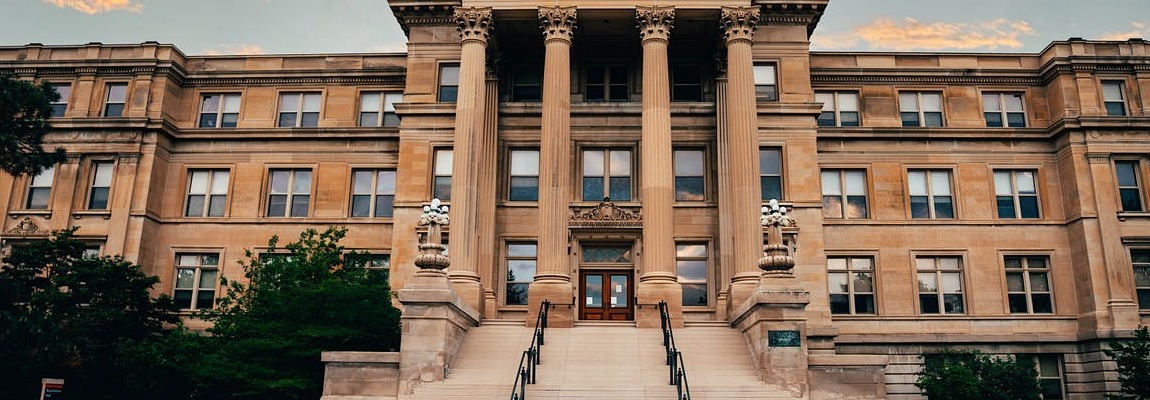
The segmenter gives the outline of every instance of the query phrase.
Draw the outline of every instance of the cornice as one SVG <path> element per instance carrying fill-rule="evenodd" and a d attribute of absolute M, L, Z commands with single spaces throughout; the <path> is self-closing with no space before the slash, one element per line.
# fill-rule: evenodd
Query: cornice
<path fill-rule="evenodd" d="M 808 38 L 813 32 L 826 9 L 828 1 L 822 0 L 805 0 L 801 1 L 787 0 L 759 0 L 754 2 L 759 6 L 761 16 L 760 23 L 766 25 L 806 25 Z"/>
<path fill-rule="evenodd" d="M 298 85 L 336 84 L 349 85 L 403 85 L 405 81 L 405 75 L 401 73 L 375 74 L 365 74 L 361 71 L 348 71 L 340 72 L 324 71 L 321 75 L 314 72 L 291 74 L 277 71 L 249 76 L 191 76 L 186 79 L 182 86 L 187 87 L 220 87 Z"/>
<path fill-rule="evenodd" d="M 409 0 L 388 1 L 392 11 L 405 35 L 409 35 L 411 26 L 453 26 L 455 22 L 454 9 L 462 5 L 462 1 L 431 1 Z"/>
<path fill-rule="evenodd" d="M 986 84 L 1034 86 L 1043 84 L 1044 79 L 1037 75 L 1024 75 L 1011 71 L 1014 75 L 985 73 L 985 75 L 971 75 L 970 70 L 962 70 L 966 75 L 953 74 L 955 70 L 924 70 L 916 71 L 901 68 L 897 69 L 867 70 L 862 71 L 852 68 L 832 69 L 820 68 L 811 70 L 811 84 L 954 84 L 958 85 L 971 84 Z"/>

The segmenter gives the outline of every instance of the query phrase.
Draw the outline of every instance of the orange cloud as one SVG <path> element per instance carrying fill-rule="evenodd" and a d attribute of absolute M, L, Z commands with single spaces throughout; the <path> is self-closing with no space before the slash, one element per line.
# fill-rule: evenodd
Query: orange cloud
<path fill-rule="evenodd" d="M 108 11 L 123 10 L 138 13 L 142 12 L 143 8 L 141 4 L 133 3 L 132 0 L 42 0 L 46 3 L 55 5 L 61 8 L 71 8 L 82 13 L 90 15 Z"/>
<path fill-rule="evenodd" d="M 1150 38 L 1150 23 L 1136 22 L 1131 22 L 1131 29 L 1127 31 L 1108 33 L 1101 37 L 1102 40 L 1115 40 L 1124 41 L 1131 38 Z"/>
<path fill-rule="evenodd" d="M 812 41 L 813 47 L 821 49 L 840 49 L 855 48 L 862 42 L 870 49 L 895 50 L 899 51 L 914 50 L 951 50 L 1020 48 L 1023 44 L 1021 40 L 1022 36 L 1035 36 L 1035 32 L 1028 22 L 1002 19 L 964 23 L 932 22 L 924 23 L 912 18 L 896 21 L 883 17 L 861 26 L 856 26 L 849 33 L 816 34 Z"/>
<path fill-rule="evenodd" d="M 220 44 L 217 48 L 206 50 L 204 54 L 207 55 L 251 55 L 264 54 L 265 52 L 261 46 L 253 44 Z"/>

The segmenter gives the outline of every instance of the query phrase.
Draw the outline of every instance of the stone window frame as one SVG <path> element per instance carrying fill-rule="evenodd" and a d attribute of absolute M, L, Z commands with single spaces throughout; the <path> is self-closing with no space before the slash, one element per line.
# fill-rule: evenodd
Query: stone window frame
<path fill-rule="evenodd" d="M 74 81 L 62 81 L 48 80 L 43 82 L 55 89 L 60 96 L 58 100 L 50 103 L 52 107 L 52 113 L 50 114 L 50 118 L 59 118 L 66 117 L 69 106 L 71 102 L 73 92 L 72 89 L 74 85 Z M 59 93 L 59 87 L 67 87 L 67 93 Z"/>
<path fill-rule="evenodd" d="M 289 90 L 283 90 L 277 91 L 276 96 L 277 105 L 275 116 L 275 128 L 292 128 L 296 129 L 305 128 L 319 128 L 322 121 L 325 102 L 325 90 L 322 88 L 293 88 Z M 314 95 L 318 96 L 318 108 L 315 112 L 305 110 L 306 98 L 310 95 Z M 293 111 L 284 111 L 285 98 L 296 95 L 296 109 Z M 284 126 L 282 117 L 286 114 L 294 114 L 294 122 L 292 126 Z M 315 113 L 315 125 L 313 126 L 304 124 L 304 115 Z"/>
<path fill-rule="evenodd" d="M 946 118 L 947 98 L 945 88 L 897 88 L 896 104 L 898 108 L 901 124 L 900 126 L 904 128 L 926 128 L 947 127 L 947 122 Z M 937 95 L 939 98 L 939 111 L 930 111 L 924 110 L 923 103 L 923 95 Z M 916 102 L 914 110 L 908 109 L 904 110 L 902 106 L 902 94 L 914 94 Z M 939 125 L 928 125 L 926 118 L 928 113 L 937 113 L 939 114 Z M 903 114 L 917 113 L 917 124 L 913 125 L 908 125 L 908 121 Z"/>
<path fill-rule="evenodd" d="M 183 199 L 182 216 L 186 218 L 222 218 L 228 216 L 230 207 L 228 202 L 234 181 L 231 177 L 235 174 L 231 165 L 196 165 L 185 168 Z M 203 196 L 205 196 L 204 205 L 200 213 L 193 215 L 189 215 L 190 210 L 191 196 L 198 195 L 191 193 L 193 189 L 192 184 L 195 172 L 204 172 L 208 173 L 208 178 Z M 212 216 L 210 203 L 213 196 L 218 196 L 219 194 L 211 193 L 216 177 L 217 172 L 228 172 L 226 191 L 222 194 L 224 197 L 224 205 L 221 215 Z"/>
<path fill-rule="evenodd" d="M 118 166 L 115 157 L 94 157 L 88 161 L 85 173 L 86 178 L 85 182 L 82 209 L 89 211 L 109 211 L 111 206 L 112 197 L 113 193 L 112 188 L 115 181 L 116 170 Z M 98 189 L 105 189 L 104 207 L 94 207 L 93 202 Z M 100 173 L 99 168 L 102 166 L 108 166 L 107 186 L 97 186 Z"/>
<path fill-rule="evenodd" d="M 1118 203 L 1119 213 L 1138 213 L 1147 211 L 1146 190 L 1144 189 L 1146 177 L 1150 177 L 1150 168 L 1148 168 L 1147 158 L 1143 156 L 1131 155 L 1115 155 L 1111 160 L 1111 165 L 1114 170 L 1115 178 L 1115 185 Z M 1120 163 L 1133 163 L 1134 185 L 1123 185 L 1118 167 Z M 1135 191 L 1136 196 L 1135 198 L 1138 202 L 1137 210 L 1126 208 L 1123 192 Z"/>
<path fill-rule="evenodd" d="M 1043 208 L 1042 171 L 1039 165 L 991 165 L 990 193 L 994 194 L 994 217 L 999 220 L 1043 220 L 1047 214 Z M 1003 217 L 998 209 L 999 198 L 1008 196 L 998 194 L 996 176 L 1000 172 L 1008 172 L 1010 177 L 1013 216 Z M 1034 194 L 1019 192 L 1017 184 L 1017 174 L 1023 172 L 1032 172 L 1034 187 Z M 1024 217 L 1021 202 L 1023 196 L 1035 198 L 1037 215 L 1033 217 Z"/>
<path fill-rule="evenodd" d="M 123 117 L 126 111 L 126 106 L 130 97 L 129 87 L 131 82 L 123 81 L 109 81 L 104 83 L 104 90 L 102 96 L 102 104 L 100 116 L 107 118 Z M 114 87 L 123 87 L 124 93 L 123 98 L 118 101 L 113 101 L 112 91 Z M 119 106 L 118 113 L 113 113 L 111 106 Z"/>
<path fill-rule="evenodd" d="M 398 183 L 398 169 L 394 166 L 351 165 L 348 177 L 348 208 L 346 214 L 348 218 L 363 219 L 367 218 L 378 219 L 394 219 L 395 200 Z M 356 174 L 369 171 L 371 180 L 368 192 L 356 193 Z M 393 180 L 391 193 L 379 192 L 381 173 L 392 172 Z M 367 196 L 368 202 L 367 215 L 355 215 L 355 200 L 357 196 Z M 381 215 L 379 211 L 379 198 L 391 196 L 389 215 Z"/>
<path fill-rule="evenodd" d="M 829 274 L 834 273 L 843 273 L 847 275 L 848 281 L 848 301 L 849 313 L 831 313 L 832 318 L 847 317 L 876 317 L 882 315 L 880 288 L 878 273 L 879 252 L 875 250 L 863 250 L 859 251 L 845 250 L 827 250 L 825 256 L 827 263 L 823 269 L 828 275 L 828 308 L 829 306 L 830 285 Z M 854 259 L 867 259 L 871 260 L 872 289 L 870 293 L 872 297 L 874 313 L 857 313 L 854 284 L 853 280 L 849 280 L 854 270 L 849 261 Z M 848 259 L 847 268 L 842 270 L 831 270 L 829 265 L 832 258 Z"/>
<path fill-rule="evenodd" d="M 437 63 L 436 68 L 435 80 L 436 84 L 436 102 L 449 103 L 453 103 L 457 102 L 459 93 L 458 93 L 461 63 L 459 60 L 446 60 Z M 454 67 L 457 71 L 455 85 L 445 85 L 443 79 L 446 78 L 444 71 L 447 68 L 451 68 Z M 443 100 L 446 98 L 444 88 L 454 88 L 454 98 L 449 100 Z"/>
<path fill-rule="evenodd" d="M 1003 275 L 1002 289 L 1005 313 L 1009 315 L 1056 315 L 1058 312 L 1054 295 L 1055 284 L 1054 279 L 1053 250 L 1019 250 L 999 251 L 998 266 Z M 1048 290 L 1044 292 L 1036 292 L 1032 290 L 1031 282 L 1033 273 L 1046 273 Z M 1034 312 L 1034 295 L 1048 295 L 1051 312 Z M 1026 312 L 1016 312 L 1011 309 L 1010 299 L 1011 295 L 1025 295 Z M 1008 275 L 1012 273 L 1022 275 L 1024 287 L 1022 291 L 1010 291 Z M 1021 268 L 1015 269 L 1007 269 L 1007 258 L 1017 258 L 1022 260 Z M 1046 264 L 1045 268 L 1031 268 L 1028 260 L 1033 258 L 1043 258 Z"/>
<path fill-rule="evenodd" d="M 707 310 L 715 310 L 717 298 L 716 289 L 720 274 L 717 270 L 717 257 L 714 240 L 710 237 L 703 237 L 686 236 L 682 237 L 674 237 L 676 270 L 675 272 L 678 280 L 678 265 L 680 261 L 705 261 L 706 265 L 705 289 L 707 296 L 705 305 L 682 306 L 686 309 L 702 311 Z M 703 245 L 706 253 L 704 257 L 683 256 L 678 255 L 678 247 L 685 245 Z"/>
<path fill-rule="evenodd" d="M 400 122 L 400 118 L 396 112 L 394 106 L 397 103 L 403 102 L 404 94 L 402 90 L 393 89 L 392 90 L 372 88 L 359 90 L 357 100 L 357 120 L 356 122 L 358 127 L 379 127 L 394 128 L 399 126 Z M 378 105 L 375 109 L 365 109 L 367 103 L 364 97 L 373 96 L 379 96 Z M 367 114 L 375 114 L 373 118 L 374 122 L 368 124 L 364 124 Z M 388 106 L 392 107 L 388 112 Z M 390 97 L 392 101 L 388 100 Z"/>
<path fill-rule="evenodd" d="M 537 203 L 540 186 L 540 180 L 541 166 L 539 162 L 541 155 L 541 150 L 538 143 L 510 143 L 504 146 L 503 151 L 504 169 L 505 173 L 501 174 L 503 186 L 505 189 L 502 194 L 501 199 L 506 202 L 518 204 L 524 204 Z M 537 161 L 534 175 L 520 174 L 515 174 L 514 162 L 515 160 L 513 156 L 515 152 L 535 152 L 535 156 Z M 526 178 L 534 177 L 536 194 L 535 199 L 517 199 L 513 198 L 513 179 L 517 177 Z"/>
<path fill-rule="evenodd" d="M 774 59 L 770 60 L 757 60 L 752 63 L 752 79 L 754 80 L 755 92 L 755 97 L 757 102 L 776 102 L 780 100 L 780 87 L 779 70 L 778 66 L 781 60 Z M 763 73 L 764 76 L 769 76 L 773 78 L 773 82 L 759 82 L 756 71 L 758 68 L 769 68 L 769 71 Z"/>
<path fill-rule="evenodd" d="M 45 168 L 40 174 L 34 175 L 23 174 L 20 177 L 25 180 L 23 186 L 24 190 L 20 210 L 37 211 L 50 211 L 52 208 L 52 203 L 57 176 L 56 165 Z M 47 189 L 46 202 L 44 207 L 31 207 L 35 190 Z M 41 178 L 43 175 L 52 173 L 45 183 Z"/>
<path fill-rule="evenodd" d="M 315 201 L 315 193 L 317 185 L 317 176 L 316 172 L 318 165 L 310 164 L 298 165 L 269 165 L 265 166 L 263 206 L 261 216 L 265 218 L 288 218 L 295 219 L 310 218 L 314 213 Z M 292 216 L 292 205 L 296 197 L 304 193 L 294 193 L 296 174 L 301 171 L 306 171 L 310 172 L 309 188 L 306 194 L 308 197 L 308 206 L 307 213 L 302 216 Z M 279 171 L 290 171 L 287 193 L 272 193 L 271 182 L 273 173 Z M 271 199 L 272 195 L 286 195 L 284 215 L 270 215 Z"/>
<path fill-rule="evenodd" d="M 638 143 L 634 142 L 579 142 L 575 144 L 576 166 L 575 197 L 577 202 L 587 204 L 600 202 L 604 199 L 584 199 L 584 152 L 591 150 L 625 150 L 629 152 L 630 168 L 630 181 L 629 188 L 630 198 L 626 200 L 610 199 L 615 203 L 637 203 L 641 201 L 638 189 L 642 187 L 639 182 L 640 169 L 638 155 Z M 608 171 L 604 170 L 604 195 L 610 198 L 609 187 Z M 609 164 L 605 164 L 604 168 L 609 168 Z"/>
<path fill-rule="evenodd" d="M 1130 116 L 1132 109 L 1130 102 L 1132 97 L 1130 88 L 1126 77 L 1108 77 L 1104 76 L 1098 78 L 1099 82 L 1098 88 L 1099 92 L 1098 94 L 1102 104 L 1103 115 L 1110 116 Z M 1120 100 L 1106 99 L 1107 85 L 1117 85 L 1119 92 Z M 1116 104 L 1121 105 L 1121 113 L 1113 113 L 1118 110 L 1113 110 L 1107 105 Z"/>
<path fill-rule="evenodd" d="M 428 201 L 435 198 L 439 198 L 444 203 L 450 203 L 451 188 L 453 183 L 454 150 L 451 144 L 432 144 L 428 164 L 429 168 L 428 197 Z M 439 167 L 441 166 L 439 160 L 439 154 L 444 151 L 451 153 L 451 165 L 447 167 L 448 174 L 440 174 Z M 446 196 L 437 196 L 436 190 L 436 182 L 441 178 L 447 178 L 448 182 Z"/>
<path fill-rule="evenodd" d="M 955 220 L 959 219 L 957 184 L 954 178 L 956 169 L 954 165 L 932 165 L 928 166 L 908 165 L 905 170 L 904 179 L 905 179 L 907 215 L 908 219 L 925 221 L 932 220 Z M 925 180 L 927 192 L 925 196 L 912 194 L 910 175 L 915 172 L 926 173 Z M 938 195 L 934 193 L 933 174 L 943 172 L 947 175 L 949 190 L 949 195 Z M 950 197 L 951 205 L 951 217 L 937 217 L 936 197 Z M 913 207 L 913 197 L 927 197 L 928 217 L 915 217 Z"/>
<path fill-rule="evenodd" d="M 910 257 L 912 277 L 914 277 L 914 292 L 915 314 L 919 316 L 954 317 L 968 317 L 972 315 L 970 308 L 971 303 L 968 286 L 970 281 L 967 273 L 970 267 L 968 262 L 969 258 L 965 251 L 911 251 Z M 938 267 L 938 261 L 944 258 L 955 258 L 959 260 L 958 276 L 960 277 L 960 289 L 957 293 L 962 297 L 962 312 L 947 312 L 945 308 L 945 295 L 952 292 L 943 292 L 941 275 L 945 270 Z M 938 313 L 923 313 L 923 308 L 921 288 L 918 278 L 919 272 L 934 273 L 936 290 L 933 294 L 938 307 Z M 929 270 L 919 270 L 918 265 L 919 258 L 929 258 L 934 260 L 935 267 Z"/>
<path fill-rule="evenodd" d="M 983 116 L 987 128 L 1004 128 L 1008 129 L 1025 128 L 1030 126 L 1026 104 L 1027 94 L 1026 90 L 1008 90 L 997 89 L 995 90 L 985 90 L 980 93 L 980 97 L 982 104 Z M 1008 110 L 1006 100 L 1008 96 L 1018 96 L 1021 109 L 1016 111 Z M 996 97 L 999 110 L 993 111 L 987 109 L 987 100 L 988 96 Z M 1009 118 L 1013 114 L 1021 114 L 1022 118 L 1022 126 L 1011 126 Z M 992 114 L 997 114 L 1000 119 L 1000 125 L 992 125 L 990 121 L 986 116 Z"/>
<path fill-rule="evenodd" d="M 190 290 L 192 295 L 189 308 L 178 307 L 181 313 L 189 313 L 209 308 L 200 308 L 197 304 L 200 293 L 208 290 L 201 287 L 203 270 L 213 270 L 216 274 L 211 291 L 213 296 L 213 304 L 211 308 L 214 308 L 220 297 L 221 293 L 219 279 L 224 274 L 225 258 L 225 249 L 216 247 L 172 247 L 170 257 L 173 262 L 172 273 L 172 282 L 169 288 L 169 292 L 175 301 L 177 291 L 184 290 Z M 193 269 L 193 284 L 191 288 L 178 288 L 180 269 Z M 217 256 L 215 267 L 206 267 L 203 263 L 203 256 Z M 194 256 L 199 260 L 194 264 L 186 265 L 180 264 L 183 255 Z"/>
<path fill-rule="evenodd" d="M 518 278 L 514 281 L 510 280 L 509 273 L 510 262 L 515 261 L 524 261 L 531 260 L 535 262 L 535 274 L 539 274 L 539 249 L 538 238 L 525 236 L 506 236 L 501 238 L 501 244 L 499 254 L 499 273 L 497 281 L 499 286 L 502 290 L 501 295 L 497 295 L 498 299 L 498 304 L 509 309 L 527 309 L 530 300 L 527 296 L 528 303 L 520 304 L 509 303 L 507 297 L 510 292 L 511 284 L 519 285 L 526 284 L 528 288 L 534 279 L 534 275 L 529 279 L 520 280 Z M 531 245 L 535 246 L 535 256 L 510 256 L 510 248 L 513 245 Z"/>
<path fill-rule="evenodd" d="M 828 103 L 824 102 L 822 111 L 817 119 L 818 127 L 822 128 L 835 127 L 859 127 L 863 126 L 862 117 L 862 97 L 860 89 L 836 89 L 832 90 L 815 90 L 816 102 L 819 95 L 830 95 L 832 101 L 828 110 Z M 840 98 L 843 95 L 854 95 L 856 110 L 843 110 Z M 855 125 L 843 124 L 842 113 L 855 113 Z M 833 125 L 824 125 L 825 119 L 821 116 L 830 113 L 833 118 Z"/>
<path fill-rule="evenodd" d="M 242 111 L 243 99 L 243 91 L 205 91 L 199 93 L 200 105 L 197 119 L 195 123 L 196 128 L 209 129 L 232 129 L 236 128 Z M 220 97 L 216 106 L 216 111 L 205 112 L 204 108 L 209 97 L 214 97 L 216 96 Z M 235 122 L 230 126 L 225 126 L 225 117 L 230 115 L 235 115 Z M 231 104 L 233 99 L 237 105 L 234 112 L 227 112 L 226 107 Z M 213 116 L 213 121 L 211 125 L 205 126 L 204 116 Z"/>
<path fill-rule="evenodd" d="M 1140 314 L 1144 316 L 1150 313 L 1150 277 L 1147 278 L 1143 285 L 1138 283 L 1138 269 L 1144 269 L 1148 271 L 1146 275 L 1150 276 L 1150 262 L 1137 262 L 1134 256 L 1135 251 L 1150 253 L 1150 238 L 1137 238 L 1133 240 L 1123 240 L 1126 244 L 1127 249 L 1126 254 L 1130 266 L 1131 278 L 1130 288 L 1133 289 L 1132 293 Z"/>
<path fill-rule="evenodd" d="M 583 73 L 582 89 L 584 97 L 584 102 L 593 103 L 609 103 L 630 102 L 633 86 L 631 81 L 633 74 L 632 67 L 629 62 L 622 60 L 594 60 L 586 63 L 582 69 Z M 603 84 L 604 90 L 602 99 L 592 100 L 588 98 L 588 87 L 592 85 L 589 78 L 591 74 L 590 68 L 603 68 L 604 77 Z M 621 67 L 624 71 L 623 84 L 611 82 L 611 71 L 613 67 Z M 624 98 L 620 99 L 612 99 L 611 86 L 617 86 L 624 85 Z"/>
<path fill-rule="evenodd" d="M 824 215 L 824 219 L 833 220 L 864 220 L 873 218 L 870 208 L 873 202 L 870 194 L 872 191 L 872 176 L 869 165 L 820 165 L 820 191 L 823 202 Z M 866 214 L 856 217 L 847 217 L 847 207 L 851 196 L 857 197 L 857 195 L 848 194 L 846 188 L 846 172 L 854 172 L 860 170 L 863 174 L 863 185 L 864 192 L 862 196 L 865 202 L 863 210 Z M 826 189 L 822 183 L 822 174 L 832 171 L 836 171 L 839 178 L 839 194 L 826 194 Z M 826 203 L 827 197 L 839 197 L 840 216 L 828 216 L 826 209 Z"/>
<path fill-rule="evenodd" d="M 786 145 L 782 142 L 770 142 L 768 143 L 759 143 L 758 149 L 759 153 L 759 162 L 760 198 L 763 203 L 769 202 L 770 199 L 763 190 L 764 185 L 761 185 L 766 178 L 777 176 L 779 180 L 779 195 L 777 200 L 784 203 L 787 193 L 786 187 L 787 177 L 786 169 L 787 161 Z M 779 153 L 779 174 L 769 174 L 764 172 L 765 163 L 762 156 L 764 151 L 776 150 L 777 149 Z"/>
<path fill-rule="evenodd" d="M 717 185 L 713 177 L 713 166 L 716 161 L 713 156 L 708 145 L 704 143 L 686 142 L 672 142 L 672 167 L 673 189 L 674 193 L 673 204 L 678 205 L 697 205 L 701 203 L 709 203 L 714 201 L 713 191 L 712 188 Z M 680 176 L 676 170 L 677 165 L 675 154 L 680 151 L 696 151 L 702 153 L 702 170 L 701 175 L 683 175 L 683 177 L 695 177 L 703 179 L 702 198 L 697 200 L 680 200 L 678 194 L 677 185 L 677 181 Z"/>

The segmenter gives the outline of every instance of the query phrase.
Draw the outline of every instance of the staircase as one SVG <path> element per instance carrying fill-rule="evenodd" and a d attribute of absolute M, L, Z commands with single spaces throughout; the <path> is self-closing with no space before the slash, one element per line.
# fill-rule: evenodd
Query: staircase
<path fill-rule="evenodd" d="M 604 323 L 580 323 L 571 329 L 548 328 L 535 384 L 527 386 L 527 399 L 601 399 L 624 400 L 657 399 L 671 400 L 676 398 L 675 386 L 670 385 L 660 329 L 638 329 L 632 324 Z M 422 385 L 411 395 L 400 396 L 400 400 L 434 400 L 441 399 L 508 400 L 521 353 L 531 340 L 531 329 L 523 326 L 521 321 L 513 324 L 486 320 L 483 326 L 470 331 L 445 381 Z M 741 333 L 724 326 L 693 326 L 675 330 L 676 340 L 685 360 L 692 399 L 793 399 L 788 394 L 772 391 L 759 380 Z"/>

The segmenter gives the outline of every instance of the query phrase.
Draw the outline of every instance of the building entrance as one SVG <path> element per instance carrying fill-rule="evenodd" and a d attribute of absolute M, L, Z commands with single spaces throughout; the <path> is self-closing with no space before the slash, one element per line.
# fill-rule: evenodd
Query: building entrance
<path fill-rule="evenodd" d="M 632 259 L 631 244 L 624 245 L 584 245 L 581 250 L 580 277 L 580 320 L 627 321 L 634 319 L 634 265 Z"/>

